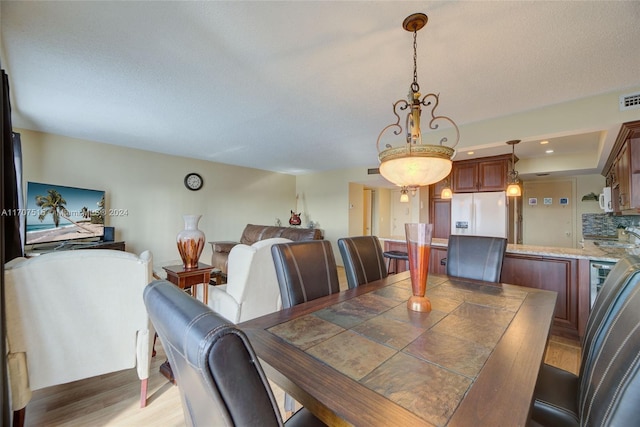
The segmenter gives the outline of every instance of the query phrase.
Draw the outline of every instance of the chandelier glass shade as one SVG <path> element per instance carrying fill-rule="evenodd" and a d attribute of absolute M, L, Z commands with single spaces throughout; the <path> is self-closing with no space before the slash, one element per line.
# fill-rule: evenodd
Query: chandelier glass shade
<path fill-rule="evenodd" d="M 407 203 L 409 202 L 408 189 L 407 187 L 402 187 L 401 191 L 400 202 L 403 203 Z"/>
<path fill-rule="evenodd" d="M 510 183 L 507 188 L 506 193 L 507 191 L 507 196 L 517 197 L 521 196 L 521 189 L 518 183 Z"/>
<path fill-rule="evenodd" d="M 415 187 L 432 184 L 441 180 L 451 172 L 452 166 L 451 157 L 446 152 L 443 154 L 436 150 L 430 150 L 431 147 L 435 149 L 444 148 L 448 147 L 429 146 L 420 145 L 412 147 L 410 146 L 397 149 L 389 149 L 380 154 L 381 163 L 379 168 L 381 175 L 391 182 L 399 186 L 410 186 Z M 390 153 L 389 150 L 398 150 L 394 153 Z"/>
<path fill-rule="evenodd" d="M 512 146 L 512 150 L 511 169 L 508 174 L 508 185 L 506 190 L 507 196 L 518 197 L 522 195 L 521 188 L 519 184 L 518 172 L 515 169 L 515 154 L 514 150 L 516 145 L 521 141 L 519 140 L 512 140 L 507 142 L 507 144 Z"/>
<path fill-rule="evenodd" d="M 452 192 L 448 179 L 447 179 L 445 183 L 443 189 L 442 187 L 441 193 L 440 195 L 441 199 L 452 199 Z"/>
<path fill-rule="evenodd" d="M 455 122 L 447 116 L 437 115 L 435 111 L 439 102 L 439 94 L 430 93 L 421 98 L 419 85 L 417 81 L 417 31 L 426 25 L 428 18 L 425 14 L 417 13 L 406 18 L 403 23 L 403 28 L 408 31 L 413 32 L 414 70 L 414 78 L 411 84 L 408 100 L 398 100 L 393 105 L 393 112 L 396 117 L 396 122 L 387 126 L 380 132 L 377 142 L 378 156 L 380 163 L 379 169 L 382 176 L 389 181 L 401 187 L 410 187 L 414 188 L 435 183 L 448 176 L 452 168 L 452 158 L 455 154 L 454 148 L 459 140 L 459 130 Z M 449 140 L 448 136 L 442 137 L 437 145 L 424 144 L 422 131 L 420 126 L 422 107 L 429 107 L 430 116 L 427 127 L 432 131 L 439 130 L 440 123 L 449 124 L 447 128 L 455 141 L 451 147 L 442 145 Z M 388 136 L 388 130 L 395 136 L 405 134 L 404 141 L 396 142 L 397 138 L 393 138 L 395 145 L 381 141 Z M 404 128 L 401 124 L 401 114 L 405 114 Z"/>

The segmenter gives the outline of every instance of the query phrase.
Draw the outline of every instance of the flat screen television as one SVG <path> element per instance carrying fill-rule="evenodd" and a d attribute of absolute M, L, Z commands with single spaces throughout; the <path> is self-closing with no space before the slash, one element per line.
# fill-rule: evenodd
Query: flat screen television
<path fill-rule="evenodd" d="M 27 182 L 25 216 L 26 233 L 25 245 L 37 245 L 55 242 L 62 244 L 76 239 L 96 240 L 103 237 L 104 233 L 105 205 L 105 191 L 32 182 Z"/>

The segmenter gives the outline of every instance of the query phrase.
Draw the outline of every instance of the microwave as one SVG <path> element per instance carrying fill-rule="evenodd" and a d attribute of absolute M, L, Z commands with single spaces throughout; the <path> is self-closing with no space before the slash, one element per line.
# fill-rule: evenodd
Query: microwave
<path fill-rule="evenodd" d="M 600 208 L 604 210 L 605 214 L 607 212 L 613 212 L 612 199 L 612 191 L 611 187 L 604 187 L 602 192 L 599 196 L 599 202 Z"/>

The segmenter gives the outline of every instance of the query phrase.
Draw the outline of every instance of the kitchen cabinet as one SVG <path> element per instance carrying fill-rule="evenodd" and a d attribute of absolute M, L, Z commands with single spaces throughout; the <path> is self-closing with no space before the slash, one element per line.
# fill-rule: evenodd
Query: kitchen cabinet
<path fill-rule="evenodd" d="M 502 155 L 469 160 L 455 161 L 452 168 L 452 190 L 457 193 L 491 191 L 502 191 L 506 190 L 507 184 L 507 175 L 510 165 L 511 155 Z"/>
<path fill-rule="evenodd" d="M 450 221 L 451 213 L 451 199 L 430 199 L 430 218 L 432 218 L 433 229 L 432 236 L 434 238 L 439 238 L 448 239 L 451 229 Z"/>
<path fill-rule="evenodd" d="M 429 186 L 429 215 L 430 221 L 433 225 L 432 238 L 439 238 L 448 239 L 450 233 L 451 199 L 443 199 L 440 197 L 442 189 L 446 184 L 446 179 Z"/>
<path fill-rule="evenodd" d="M 529 255 L 506 253 L 501 278 L 501 282 L 557 292 L 557 299 L 552 333 L 563 336 L 577 338 L 581 335 L 583 327 L 580 322 L 579 312 L 581 312 L 579 302 L 585 300 L 580 298 L 579 289 L 589 289 L 588 282 L 585 286 L 579 287 L 579 259 Z"/>
<path fill-rule="evenodd" d="M 630 148 L 628 142 L 622 146 L 615 163 L 616 175 L 618 178 L 618 206 L 620 211 L 629 209 L 631 208 L 630 185 Z"/>
<path fill-rule="evenodd" d="M 444 266 L 441 261 L 447 257 L 447 247 L 438 247 L 432 246 L 430 256 L 430 263 L 429 272 L 435 274 L 446 274 L 446 263 Z"/>
<path fill-rule="evenodd" d="M 603 170 L 603 174 L 607 179 L 607 183 L 612 189 L 612 206 L 615 213 L 620 214 L 625 213 L 629 214 L 640 213 L 640 121 L 625 123 L 622 125 L 613 148 Z"/>

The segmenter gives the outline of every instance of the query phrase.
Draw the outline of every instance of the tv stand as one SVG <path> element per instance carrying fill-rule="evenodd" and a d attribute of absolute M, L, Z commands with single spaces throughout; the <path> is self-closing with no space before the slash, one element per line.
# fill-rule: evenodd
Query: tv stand
<path fill-rule="evenodd" d="M 112 241 L 108 242 L 100 241 L 95 242 L 89 242 L 85 244 L 74 244 L 70 245 L 70 250 L 81 249 L 109 249 L 116 250 L 125 251 L 125 241 L 119 241 L 118 242 Z"/>
<path fill-rule="evenodd" d="M 125 251 L 125 241 L 93 241 L 91 242 L 66 242 L 59 245 L 40 249 L 36 248 L 26 252 L 26 257 L 32 257 L 47 253 L 72 250 L 87 249 L 107 249 Z"/>

